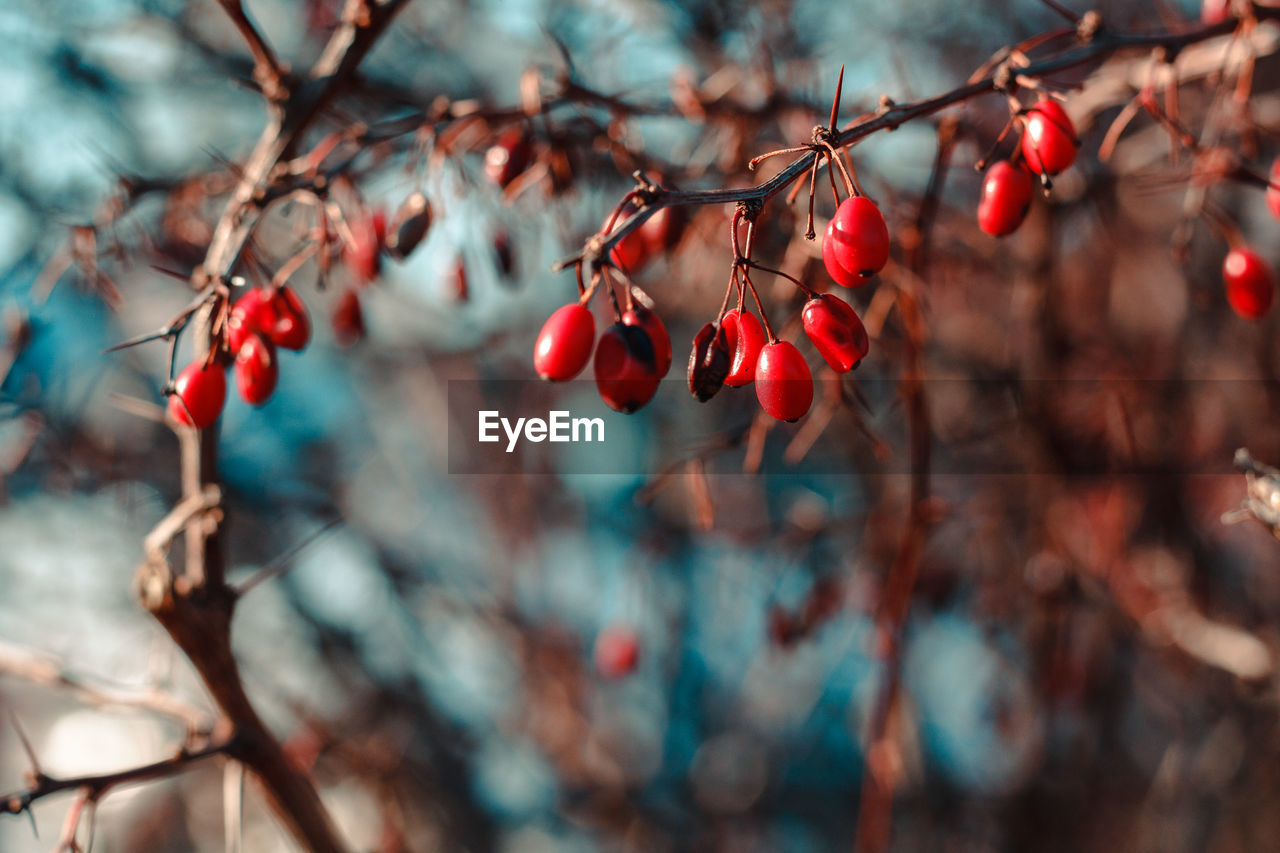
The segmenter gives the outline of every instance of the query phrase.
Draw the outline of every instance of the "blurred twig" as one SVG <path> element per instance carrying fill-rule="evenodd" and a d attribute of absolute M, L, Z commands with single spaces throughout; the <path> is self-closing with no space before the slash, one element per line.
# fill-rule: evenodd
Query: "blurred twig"
<path fill-rule="evenodd" d="M 1280 470 L 1257 461 L 1244 447 L 1235 452 L 1234 465 L 1245 473 L 1247 490 L 1242 509 L 1269 529 L 1275 539 L 1280 540 Z"/>

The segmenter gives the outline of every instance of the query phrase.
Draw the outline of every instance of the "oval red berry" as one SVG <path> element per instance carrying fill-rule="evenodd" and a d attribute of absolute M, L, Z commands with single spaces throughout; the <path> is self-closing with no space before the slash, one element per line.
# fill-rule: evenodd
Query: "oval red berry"
<path fill-rule="evenodd" d="M 984 176 L 980 201 L 977 212 L 977 218 L 980 229 L 991 236 L 1004 236 L 1013 232 L 1020 226 L 1029 210 L 1034 190 L 1032 177 L 1024 166 L 1006 161 L 999 161 L 991 166 Z"/>
<path fill-rule="evenodd" d="M 809 300 L 803 308 L 802 319 L 804 330 L 820 354 L 830 367 L 840 373 L 848 372 L 866 356 L 869 350 L 869 340 L 862 322 L 852 307 L 842 300 L 830 294 L 822 294 Z"/>
<path fill-rule="evenodd" d="M 1075 129 L 1061 104 L 1051 99 L 1043 99 L 1031 107 L 1027 112 L 1021 146 L 1023 156 L 1031 170 L 1039 174 L 1055 175 L 1069 167 L 1075 161 L 1078 145 Z"/>
<path fill-rule="evenodd" d="M 276 388 L 278 377 L 278 363 L 274 345 L 258 334 L 252 334 L 245 340 L 236 357 L 233 369 L 238 390 L 245 401 L 255 406 L 263 405 L 270 397 Z"/>
<path fill-rule="evenodd" d="M 228 348 L 233 355 L 238 353 L 244 342 L 250 334 L 264 332 L 267 307 L 266 293 L 260 288 L 253 287 L 242 294 L 230 309 L 227 322 L 227 340 Z"/>
<path fill-rule="evenodd" d="M 750 312 L 740 312 L 736 309 L 727 312 L 721 323 L 732 358 L 728 375 L 723 384 L 733 387 L 740 387 L 754 381 L 756 368 L 760 352 L 768 340 L 759 320 Z"/>
<path fill-rule="evenodd" d="M 813 399 L 813 386 L 811 374 L 804 358 L 794 345 L 786 341 L 777 341 L 762 348 L 756 369 L 755 386 L 759 402 L 766 413 L 779 420 L 796 421 L 808 411 Z"/>
<path fill-rule="evenodd" d="M 532 145 L 524 129 L 519 127 L 512 127 L 502 132 L 493 146 L 489 148 L 485 155 L 484 172 L 489 179 L 504 188 L 527 169 L 531 161 L 533 152 Z"/>
<path fill-rule="evenodd" d="M 659 382 L 653 345 L 647 333 L 641 327 L 615 323 L 602 334 L 595 351 L 594 369 L 598 392 L 605 403 L 615 410 L 624 413 L 633 413 L 650 401 L 656 392 Z"/>
<path fill-rule="evenodd" d="M 833 220 L 828 223 L 824 236 L 822 248 L 822 256 L 825 268 L 834 282 L 841 286 L 850 288 L 857 287 L 865 283 L 865 280 L 846 269 L 836 260 L 835 253 L 836 241 L 833 235 L 835 224 Z"/>
<path fill-rule="evenodd" d="M 671 366 L 673 355 L 671 341 L 665 326 L 655 312 L 637 303 L 633 308 L 623 314 L 622 321 L 625 325 L 636 326 L 644 330 L 650 339 L 654 352 L 656 370 L 659 378 L 665 377 Z"/>
<path fill-rule="evenodd" d="M 856 276 L 863 283 L 882 269 L 889 258 L 889 235 L 885 220 L 877 205 L 865 196 L 847 198 L 839 207 L 832 221 L 833 227 L 829 232 L 829 238 L 833 240 L 832 257 L 840 267 Z"/>
<path fill-rule="evenodd" d="M 1271 270 L 1264 260 L 1255 252 L 1247 248 L 1236 248 L 1228 253 L 1223 264 L 1223 277 L 1227 299 L 1233 310 L 1243 318 L 1256 321 L 1268 313 L 1274 299 L 1275 285 Z"/>
<path fill-rule="evenodd" d="M 270 296 L 264 318 L 267 325 L 263 329 L 268 339 L 277 346 L 287 349 L 300 351 L 306 347 L 310 339 L 311 327 L 309 316 L 304 303 L 295 291 L 286 286 L 281 286 Z"/>
<path fill-rule="evenodd" d="M 217 420 L 225 403 L 226 393 L 226 378 L 222 367 L 216 363 L 205 367 L 200 360 L 190 364 L 181 371 L 175 380 L 173 394 L 169 397 L 168 406 L 170 412 L 179 423 L 202 429 L 209 427 Z"/>
<path fill-rule="evenodd" d="M 537 338 L 534 349 L 534 368 L 543 379 L 554 381 L 566 381 L 573 378 L 583 369 L 590 358 L 595 335 L 595 325 L 593 316 L 588 308 L 578 303 L 571 303 L 556 310 L 544 324 Z"/>
<path fill-rule="evenodd" d="M 363 338 L 365 330 L 362 308 L 358 291 L 352 287 L 343 292 L 333 310 L 331 317 L 331 326 L 337 343 L 344 347 L 354 344 Z"/>

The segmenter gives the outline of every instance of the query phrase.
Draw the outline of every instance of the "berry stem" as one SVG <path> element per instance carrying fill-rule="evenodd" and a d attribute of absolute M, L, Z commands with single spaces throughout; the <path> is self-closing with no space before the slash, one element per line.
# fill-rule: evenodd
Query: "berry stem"
<path fill-rule="evenodd" d="M 816 233 L 814 226 L 815 193 L 816 189 L 816 176 L 820 166 L 820 160 L 815 158 L 813 166 L 810 172 L 809 193 L 806 230 L 805 235 L 806 239 L 811 241 L 815 239 Z"/>
<path fill-rule="evenodd" d="M 734 291 L 734 287 L 737 282 L 736 277 L 736 265 L 731 273 L 723 300 L 717 315 L 716 324 L 719 325 L 727 312 L 731 297 Z M 739 284 L 739 293 L 741 292 L 741 288 Z M 738 300 L 741 302 L 741 295 Z"/>
<path fill-rule="evenodd" d="M 837 150 L 830 143 L 824 142 L 823 145 L 827 149 L 829 162 L 834 160 L 840 172 L 845 185 L 846 193 L 848 197 L 858 196 L 862 194 L 858 189 L 846 166 L 844 161 Z"/>
<path fill-rule="evenodd" d="M 835 173 L 830 154 L 826 155 L 826 166 L 833 197 L 834 204 L 838 208 L 841 202 L 837 185 L 835 178 Z"/>
<path fill-rule="evenodd" d="M 777 343 L 778 339 L 772 328 L 762 303 L 754 285 L 749 275 L 744 271 L 742 276 L 750 290 L 764 325 L 768 343 L 772 344 Z"/>
<path fill-rule="evenodd" d="M 1011 117 L 986 153 L 975 165 L 975 169 L 979 171 L 984 170 L 992 159 L 994 158 L 1001 144 L 1014 126 L 1016 121 L 1015 117 Z M 1020 152 L 1020 146 L 1016 146 L 1014 154 L 1009 158 L 1012 163 Z"/>
<path fill-rule="evenodd" d="M 748 170 L 754 170 L 760 162 L 771 158 L 777 156 L 796 153 L 812 151 L 813 147 L 808 144 L 804 145 L 774 150 L 758 156 L 748 162 Z"/>
<path fill-rule="evenodd" d="M 768 267 L 753 261 L 748 260 L 744 262 L 749 267 L 781 277 L 790 281 L 803 291 L 810 298 L 814 298 L 815 292 L 802 282 L 784 271 Z"/>

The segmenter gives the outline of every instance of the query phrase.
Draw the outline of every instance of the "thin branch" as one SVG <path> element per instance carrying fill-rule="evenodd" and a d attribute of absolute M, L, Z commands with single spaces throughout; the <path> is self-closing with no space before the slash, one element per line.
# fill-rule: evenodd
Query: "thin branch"
<path fill-rule="evenodd" d="M 219 5 L 223 8 L 245 41 L 254 61 L 254 78 L 261 88 L 265 97 L 272 102 L 283 100 L 287 93 L 285 82 L 286 70 L 282 67 L 272 49 L 250 19 L 244 9 L 241 0 L 218 0 Z"/>
<path fill-rule="evenodd" d="M 191 732 L 211 732 L 213 722 L 210 715 L 156 688 L 131 689 L 88 684 L 54 658 L 43 653 L 0 641 L 0 676 L 11 676 L 33 683 L 67 690 L 79 700 L 95 706 L 142 709 L 181 721 Z"/>
<path fill-rule="evenodd" d="M 562 269 L 583 260 L 596 261 L 607 256 L 613 247 L 663 207 L 751 202 L 764 203 L 808 172 L 821 152 L 810 152 L 795 160 L 773 177 L 755 186 L 694 191 L 659 190 L 646 205 L 617 226 L 598 246 L 598 252 L 587 250 L 558 262 L 552 269 Z M 1238 22 L 1231 20 L 1183 32 L 1127 33 L 1101 29 L 1083 44 L 1053 57 L 1020 69 L 1019 77 L 1037 79 L 1084 65 L 1123 50 L 1162 48 L 1171 53 L 1193 44 L 1231 33 Z M 845 148 L 877 132 L 896 129 L 902 125 L 983 95 L 1004 92 L 1008 74 L 1002 72 L 1003 66 L 997 66 L 994 71 L 975 81 L 948 92 L 915 102 L 893 105 L 858 119 L 841 131 L 832 133 L 830 143 L 835 149 Z M 1258 20 L 1280 19 L 1280 8 L 1254 5 L 1253 10 Z"/>
<path fill-rule="evenodd" d="M 209 757 L 233 752 L 238 746 L 233 738 L 194 750 L 183 749 L 171 757 L 148 764 L 110 773 L 68 777 L 53 777 L 36 770 L 28 788 L 6 795 L 0 795 L 0 814 L 21 814 L 37 801 L 58 793 L 71 790 L 83 790 L 90 801 L 98 800 L 114 787 L 169 777 L 183 771 L 193 764 Z"/>

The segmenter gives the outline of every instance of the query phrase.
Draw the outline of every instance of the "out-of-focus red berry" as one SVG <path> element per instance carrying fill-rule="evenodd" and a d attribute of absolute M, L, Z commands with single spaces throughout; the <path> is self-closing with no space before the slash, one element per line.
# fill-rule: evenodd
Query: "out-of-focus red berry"
<path fill-rule="evenodd" d="M 341 346 L 350 346 L 363 338 L 365 330 L 362 308 L 358 291 L 354 288 L 347 288 L 340 296 L 331 315 L 331 325 L 337 343 Z"/>
<path fill-rule="evenodd" d="M 203 429 L 212 425 L 220 415 L 226 399 L 226 380 L 223 368 L 215 363 L 205 367 L 202 361 L 195 361 L 185 367 L 175 379 L 173 394 L 169 397 L 168 406 L 170 412 L 179 423 Z"/>
<path fill-rule="evenodd" d="M 1236 313 L 1244 319 L 1256 320 L 1268 313 L 1274 299 L 1275 285 L 1272 273 L 1268 265 L 1256 252 L 1248 248 L 1235 248 L 1228 253 L 1223 264 L 1223 278 L 1228 302 Z"/>
<path fill-rule="evenodd" d="M 276 387 L 278 380 L 278 363 L 274 345 L 259 334 L 255 333 L 248 336 L 236 355 L 233 369 L 238 390 L 245 401 L 255 406 L 263 405 L 270 398 Z"/>
<path fill-rule="evenodd" d="M 596 640 L 593 657 L 597 672 L 606 679 L 620 679 L 630 674 L 636 669 L 639 659 L 639 638 L 632 629 L 621 626 L 612 626 L 601 631 Z"/>
<path fill-rule="evenodd" d="M 484 166 L 485 175 L 501 187 L 505 188 L 529 167 L 534 149 L 525 127 L 510 127 L 502 132 L 495 143 L 486 152 Z"/>
<path fill-rule="evenodd" d="M 985 174 L 977 214 L 980 229 L 991 236 L 1004 236 L 1013 232 L 1021 225 L 1029 210 L 1034 190 L 1032 177 L 1023 165 L 1001 160 L 992 165 Z"/>

